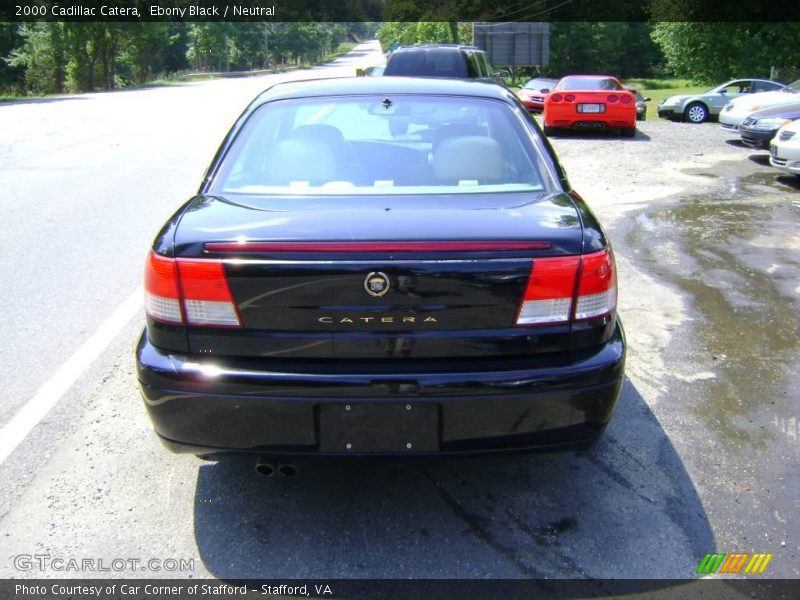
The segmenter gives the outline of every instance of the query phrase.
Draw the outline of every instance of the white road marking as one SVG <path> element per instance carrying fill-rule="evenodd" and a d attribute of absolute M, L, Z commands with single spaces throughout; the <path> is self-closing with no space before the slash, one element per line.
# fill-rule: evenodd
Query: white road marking
<path fill-rule="evenodd" d="M 0 465 L 7 458 L 57 403 L 75 382 L 91 365 L 95 360 L 110 344 L 120 332 L 143 307 L 143 291 L 141 286 L 113 311 L 114 312 L 77 350 L 67 361 L 63 363 L 51 378 L 41 386 L 35 395 L 23 405 L 5 426 L 0 431 Z"/>

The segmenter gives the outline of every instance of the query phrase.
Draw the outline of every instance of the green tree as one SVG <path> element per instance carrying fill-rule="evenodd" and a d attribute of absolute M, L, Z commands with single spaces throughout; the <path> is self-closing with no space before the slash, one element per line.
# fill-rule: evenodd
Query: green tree
<path fill-rule="evenodd" d="M 64 91 L 65 71 L 65 53 L 64 42 L 66 34 L 66 27 L 63 23 L 51 22 L 22 23 L 18 31 L 21 45 L 13 49 L 5 61 L 8 67 L 24 74 L 21 78 L 26 92 L 37 94 L 60 93 Z"/>
<path fill-rule="evenodd" d="M 689 78 L 699 83 L 711 83 L 737 77 L 769 77 L 771 67 L 800 67 L 800 46 L 796 43 L 800 36 L 800 23 L 698 22 L 663 22 L 655 25 L 652 36 L 663 52 L 669 68 L 678 76 Z"/>
<path fill-rule="evenodd" d="M 441 43 L 459 43 L 461 37 L 457 24 L 445 22 L 421 21 L 417 22 L 385 22 L 378 31 L 377 36 L 385 52 L 394 42 L 403 45 Z"/>
<path fill-rule="evenodd" d="M 4 22 L 0 22 L 0 90 L 19 86 L 24 83 L 25 65 L 21 64 L 12 65 L 9 57 L 14 50 L 22 46 L 24 39 L 20 36 L 19 31 L 20 27 L 16 23 Z"/>
<path fill-rule="evenodd" d="M 651 75 L 654 67 L 663 61 L 659 47 L 651 39 L 652 24 L 637 22 L 559 22 L 550 24 L 550 64 L 545 71 L 559 76 L 572 73 L 591 73 L 615 75 L 620 77 L 643 76 Z"/>

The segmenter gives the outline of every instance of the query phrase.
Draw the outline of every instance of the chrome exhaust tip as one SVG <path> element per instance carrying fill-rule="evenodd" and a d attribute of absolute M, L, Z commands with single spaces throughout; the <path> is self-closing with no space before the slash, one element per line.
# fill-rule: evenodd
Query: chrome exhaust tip
<path fill-rule="evenodd" d="M 287 477 L 294 477 L 298 471 L 296 465 L 290 464 L 285 463 L 278 466 L 278 471 L 282 476 Z"/>
<path fill-rule="evenodd" d="M 259 457 L 256 462 L 255 466 L 255 470 L 258 475 L 265 477 L 271 477 L 275 474 L 276 470 L 272 462 L 266 460 Z"/>

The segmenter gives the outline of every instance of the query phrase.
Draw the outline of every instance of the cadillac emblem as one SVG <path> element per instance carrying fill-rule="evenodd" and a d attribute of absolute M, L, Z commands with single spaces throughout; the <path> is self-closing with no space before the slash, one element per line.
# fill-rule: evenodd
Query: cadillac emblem
<path fill-rule="evenodd" d="M 364 288 L 368 294 L 374 297 L 381 297 L 388 293 L 390 286 L 390 281 L 388 276 L 382 272 L 370 272 L 366 277 L 364 281 Z"/>

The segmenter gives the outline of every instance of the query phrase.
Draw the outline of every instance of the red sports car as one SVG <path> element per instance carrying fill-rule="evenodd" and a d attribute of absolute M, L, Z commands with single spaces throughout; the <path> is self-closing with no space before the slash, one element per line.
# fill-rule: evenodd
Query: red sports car
<path fill-rule="evenodd" d="M 625 89 L 617 79 L 611 76 L 589 75 L 571 75 L 561 79 L 546 98 L 544 106 L 544 132 L 549 135 L 556 130 L 564 128 L 577 128 L 594 129 L 617 128 L 623 136 L 634 137 L 636 132 L 636 106 L 634 93 Z"/>

